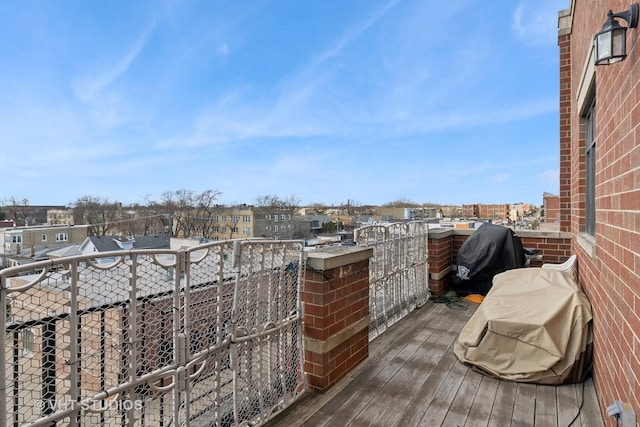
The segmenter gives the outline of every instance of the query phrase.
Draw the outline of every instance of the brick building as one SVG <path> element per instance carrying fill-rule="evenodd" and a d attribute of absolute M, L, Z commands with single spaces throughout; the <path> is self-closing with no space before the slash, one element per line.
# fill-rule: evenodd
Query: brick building
<path fill-rule="evenodd" d="M 542 221 L 546 223 L 559 223 L 560 219 L 560 196 L 549 193 L 543 193 L 543 206 Z"/>
<path fill-rule="evenodd" d="M 490 219 L 493 218 L 508 219 L 510 216 L 510 208 L 509 204 L 472 204 L 470 205 L 463 205 L 463 216 L 466 218 L 486 218 Z"/>
<path fill-rule="evenodd" d="M 560 185 L 559 204 L 560 231 L 570 231 L 572 238 L 572 251 L 578 256 L 578 280 L 592 302 L 594 321 L 594 378 L 602 415 L 611 426 L 616 422 L 606 414 L 606 406 L 617 400 L 630 403 L 637 413 L 640 409 L 640 219 L 640 28 L 628 28 L 626 35 L 627 58 L 609 65 L 595 65 L 594 35 L 601 31 L 610 9 L 617 13 L 629 8 L 631 2 L 572 0 L 568 9 L 559 12 L 558 39 L 560 62 L 560 140 Z M 624 19 L 618 19 L 620 26 L 630 27 Z"/>

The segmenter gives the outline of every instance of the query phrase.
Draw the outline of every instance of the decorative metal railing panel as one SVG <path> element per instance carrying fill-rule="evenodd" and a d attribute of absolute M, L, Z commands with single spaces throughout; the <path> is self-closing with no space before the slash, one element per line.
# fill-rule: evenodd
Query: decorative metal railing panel
<path fill-rule="evenodd" d="M 0 358 L 0 423 L 11 426 L 34 425 L 108 426 L 123 425 L 148 426 L 204 426 L 261 425 L 305 392 L 299 295 L 304 268 L 303 243 L 298 241 L 231 240 L 203 245 L 185 250 L 123 251 L 56 259 L 0 271 L 0 321 L 4 330 L 4 357 Z"/>
<path fill-rule="evenodd" d="M 370 311 L 371 321 L 369 331 L 370 341 L 417 307 L 421 306 L 429 299 L 428 276 L 428 223 L 423 221 L 414 221 L 407 223 L 396 223 L 388 225 L 373 225 L 360 228 L 355 231 L 355 241 L 358 246 L 373 247 L 373 256 L 370 260 Z"/>

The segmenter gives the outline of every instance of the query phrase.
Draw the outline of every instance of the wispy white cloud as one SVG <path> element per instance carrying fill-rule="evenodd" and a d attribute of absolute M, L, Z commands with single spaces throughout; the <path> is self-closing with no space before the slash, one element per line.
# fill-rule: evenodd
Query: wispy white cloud
<path fill-rule="evenodd" d="M 557 169 L 551 169 L 543 172 L 538 175 L 537 177 L 540 182 L 547 184 L 556 184 L 556 186 L 559 182 L 559 170 Z"/>
<path fill-rule="evenodd" d="M 521 1 L 515 9 L 512 18 L 512 29 L 516 36 L 524 43 L 530 45 L 542 45 L 556 43 L 557 39 L 557 32 L 552 30 L 557 29 L 558 12 L 568 7 L 568 0 L 528 0 L 526 1 Z"/>
<path fill-rule="evenodd" d="M 108 61 L 111 63 L 100 71 L 94 74 L 85 76 L 78 79 L 74 86 L 75 92 L 79 99 L 86 102 L 95 102 L 97 97 L 107 88 L 123 74 L 128 70 L 131 65 L 142 51 L 151 38 L 157 21 L 154 18 L 146 27 L 132 44 L 124 49 L 123 54 L 118 58 L 112 59 L 100 58 L 101 61 Z"/>
<path fill-rule="evenodd" d="M 383 18 L 398 2 L 398 0 L 390 0 L 377 10 L 362 21 L 355 24 L 349 28 L 337 39 L 333 45 L 315 57 L 311 64 L 310 68 L 313 69 L 329 58 L 339 55 L 342 50 L 360 36 L 368 29 Z"/>
<path fill-rule="evenodd" d="M 391 0 L 362 20 L 348 28 L 327 48 L 314 56 L 310 62 L 284 77 L 274 90 L 275 96 L 247 101 L 250 94 L 242 89 L 235 88 L 198 113 L 186 132 L 181 131 L 179 135 L 170 136 L 157 144 L 158 148 L 168 148 L 178 141 L 183 145 L 194 147 L 199 146 L 224 143 L 252 138 L 316 136 L 325 133 L 331 133 L 345 127 L 344 122 L 346 118 L 337 111 L 323 111 L 318 102 L 324 97 L 323 90 L 326 84 L 331 78 L 336 66 L 326 64 L 333 58 L 340 56 L 341 52 L 379 21 L 397 4 L 398 0 Z M 229 53 L 225 44 L 220 54 Z"/>

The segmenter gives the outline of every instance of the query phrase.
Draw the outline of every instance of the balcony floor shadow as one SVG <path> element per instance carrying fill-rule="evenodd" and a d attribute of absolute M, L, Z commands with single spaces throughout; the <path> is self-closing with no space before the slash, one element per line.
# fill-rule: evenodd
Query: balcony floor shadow
<path fill-rule="evenodd" d="M 533 426 L 546 427 L 555 426 L 600 427 L 604 425 L 600 412 L 592 379 L 588 379 L 583 383 L 558 386 L 548 386 L 501 381 L 478 373 L 458 361 L 453 351 L 453 345 L 460 331 L 478 305 L 465 301 L 456 306 L 430 302 L 401 321 L 370 343 L 369 358 L 336 385 L 324 393 L 309 393 L 293 406 L 266 424 L 270 427 L 313 426 L 460 426 Z"/>

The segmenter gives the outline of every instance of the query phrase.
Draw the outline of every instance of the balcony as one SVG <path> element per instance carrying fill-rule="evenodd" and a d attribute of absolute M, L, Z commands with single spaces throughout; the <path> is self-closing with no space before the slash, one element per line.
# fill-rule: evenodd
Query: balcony
<path fill-rule="evenodd" d="M 92 257 L 74 257 L 1 270 L 0 321 L 5 329 L 5 357 L 0 360 L 0 409 L 7 425 L 137 425 L 236 425 L 241 423 L 283 425 L 568 425 L 577 413 L 576 426 L 603 425 L 592 382 L 558 387 L 527 385 L 494 380 L 472 371 L 457 361 L 449 348 L 476 306 L 470 303 L 452 306 L 430 302 L 427 297 L 444 293 L 457 252 L 471 230 L 426 230 L 426 225 L 414 224 L 395 229 L 376 229 L 357 247 L 335 247 L 305 254 L 299 242 L 233 241 L 211 243 L 184 251 L 123 251 Z M 558 263 L 570 256 L 570 236 L 556 232 L 519 232 L 525 247 L 536 247 L 540 254 L 531 264 Z"/>
<path fill-rule="evenodd" d="M 408 316 L 369 344 L 369 355 L 367 359 L 326 392 L 311 394 L 266 425 L 270 427 L 317 426 L 492 426 L 500 427 L 517 426 L 568 426 L 599 427 L 604 426 L 592 380 L 588 379 L 585 383 L 554 386 L 522 384 L 494 379 L 476 372 L 458 361 L 453 352 L 453 344 L 459 332 L 476 308 L 476 304 L 465 302 L 452 306 L 430 302 Z"/>

